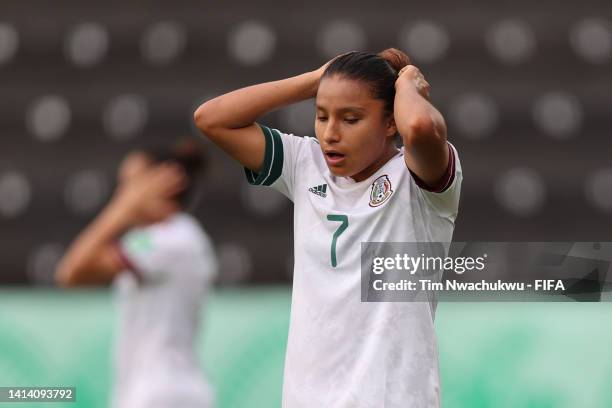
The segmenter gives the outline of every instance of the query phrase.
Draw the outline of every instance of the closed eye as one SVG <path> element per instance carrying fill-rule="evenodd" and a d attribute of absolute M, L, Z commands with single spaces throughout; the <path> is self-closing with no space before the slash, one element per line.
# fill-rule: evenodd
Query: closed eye
<path fill-rule="evenodd" d="M 344 119 L 345 122 L 349 124 L 353 124 L 357 123 L 360 119 L 358 118 L 348 118 Z"/>

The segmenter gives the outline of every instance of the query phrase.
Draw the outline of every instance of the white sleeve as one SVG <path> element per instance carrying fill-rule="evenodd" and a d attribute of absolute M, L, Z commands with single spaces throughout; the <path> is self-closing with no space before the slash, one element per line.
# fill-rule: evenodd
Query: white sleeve
<path fill-rule="evenodd" d="M 457 150 L 451 143 L 447 143 L 451 154 L 449 157 L 449 165 L 446 178 L 440 187 L 433 189 L 426 188 L 414 173 L 413 179 L 419 188 L 422 197 L 434 210 L 441 217 L 449 219 L 454 222 L 457 216 L 459 204 L 462 179 L 463 179 L 461 166 Z"/>
<path fill-rule="evenodd" d="M 171 221 L 166 223 L 153 225 L 149 227 L 133 229 L 128 232 L 120 239 L 119 250 L 128 267 L 136 276 L 138 280 L 145 282 L 157 282 L 177 278 L 185 278 L 187 273 L 190 279 L 211 278 L 216 274 L 216 259 L 212 247 L 198 231 L 183 221 Z"/>
<path fill-rule="evenodd" d="M 249 169 L 245 168 L 246 177 L 248 182 L 253 185 L 258 185 L 269 186 L 286 196 L 293 201 L 297 163 L 298 163 L 306 145 L 306 140 L 302 137 L 284 133 L 278 130 L 261 125 L 259 125 L 265 137 L 265 149 L 264 160 L 260 172 L 256 173 Z"/>
<path fill-rule="evenodd" d="M 164 244 L 163 240 L 159 240 L 155 233 L 155 229 L 151 228 L 137 228 L 129 231 L 120 238 L 119 245 L 119 251 L 126 265 L 127 269 L 135 275 L 139 281 L 153 281 L 164 278 L 163 276 L 168 270 L 170 254 Z"/>

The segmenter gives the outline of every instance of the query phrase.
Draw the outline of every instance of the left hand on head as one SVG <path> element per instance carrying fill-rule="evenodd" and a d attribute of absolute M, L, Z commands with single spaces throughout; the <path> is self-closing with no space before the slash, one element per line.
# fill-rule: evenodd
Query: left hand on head
<path fill-rule="evenodd" d="M 411 82 L 419 94 L 429 101 L 430 94 L 430 86 L 419 69 L 413 65 L 407 65 L 399 71 L 395 84 L 396 89 L 401 82 L 407 81 Z"/>

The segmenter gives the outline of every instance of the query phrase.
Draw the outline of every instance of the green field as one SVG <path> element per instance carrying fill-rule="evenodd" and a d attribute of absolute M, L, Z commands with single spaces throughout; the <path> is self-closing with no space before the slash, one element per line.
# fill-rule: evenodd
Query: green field
<path fill-rule="evenodd" d="M 436 323 L 439 341 L 443 407 L 485 407 L 612 408 L 612 303 L 441 303 L 438 308 Z M 106 290 L 61 292 L 55 290 L 5 289 L 0 292 L 0 386 L 76 386 L 78 402 L 67 404 L 40 404 L 20 403 L 18 407 L 67 407 L 99 408 L 107 406 L 111 376 L 110 356 L 115 316 L 111 293 Z M 280 407 L 283 362 L 288 326 L 290 291 L 287 287 L 220 290 L 213 296 L 204 317 L 204 330 L 199 341 L 202 361 L 216 390 L 219 408 Z M 0 408 L 12 404 L 0 403 Z"/>

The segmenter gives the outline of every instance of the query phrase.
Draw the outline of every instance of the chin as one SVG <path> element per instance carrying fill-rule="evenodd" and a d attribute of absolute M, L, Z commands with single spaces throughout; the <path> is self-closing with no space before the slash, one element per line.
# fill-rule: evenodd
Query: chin
<path fill-rule="evenodd" d="M 334 167 L 327 165 L 328 168 L 332 174 L 332 175 L 340 177 L 350 177 L 353 173 L 344 167 L 340 167 L 334 166 Z"/>

